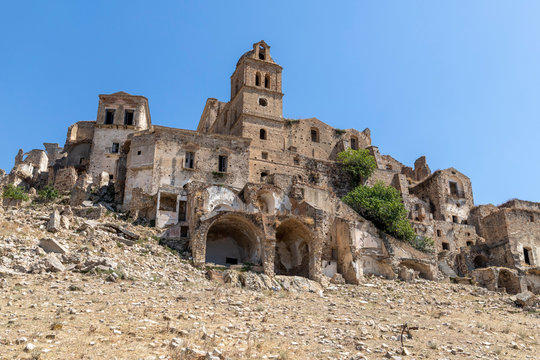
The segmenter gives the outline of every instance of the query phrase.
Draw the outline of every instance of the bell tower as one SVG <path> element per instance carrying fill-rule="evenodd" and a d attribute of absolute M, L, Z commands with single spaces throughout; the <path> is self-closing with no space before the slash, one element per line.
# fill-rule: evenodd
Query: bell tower
<path fill-rule="evenodd" d="M 283 95 L 281 91 L 282 67 L 274 62 L 270 54 L 270 46 L 263 41 L 253 44 L 253 49 L 242 55 L 237 64 L 235 71 L 231 77 L 231 106 L 237 117 L 244 117 L 252 115 L 265 118 L 278 119 L 282 119 L 282 99 Z"/>

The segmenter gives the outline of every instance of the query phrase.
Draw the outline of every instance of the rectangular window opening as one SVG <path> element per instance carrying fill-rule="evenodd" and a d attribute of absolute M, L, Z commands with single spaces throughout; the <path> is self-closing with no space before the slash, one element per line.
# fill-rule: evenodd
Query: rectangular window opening
<path fill-rule="evenodd" d="M 354 150 L 358 150 L 358 146 L 357 139 L 353 137 L 351 139 L 351 148 Z"/>
<path fill-rule="evenodd" d="M 185 159 L 185 168 L 193 169 L 194 167 L 194 161 L 195 153 L 193 152 L 186 152 Z"/>
<path fill-rule="evenodd" d="M 161 193 L 160 198 L 159 210 L 162 211 L 167 211 L 172 212 L 176 211 L 177 198 L 177 194 L 171 194 Z"/>
<path fill-rule="evenodd" d="M 452 216 L 452 221 L 455 223 L 459 223 L 458 218 L 457 216 Z"/>
<path fill-rule="evenodd" d="M 268 158 L 268 153 L 266 152 L 262 152 L 261 156 L 263 157 L 261 158 L 267 160 Z"/>
<path fill-rule="evenodd" d="M 180 229 L 180 237 L 183 238 L 187 238 L 189 235 L 189 227 L 187 226 L 181 226 Z"/>
<path fill-rule="evenodd" d="M 449 250 L 450 246 L 449 248 L 449 243 L 445 242 L 442 242 L 442 249 L 445 250 Z"/>
<path fill-rule="evenodd" d="M 181 221 L 186 221 L 186 216 L 187 202 L 185 201 L 180 201 L 179 204 L 178 220 Z"/>
<path fill-rule="evenodd" d="M 531 265 L 529 249 L 527 248 L 523 248 L 524 260 L 527 265 Z"/>
<path fill-rule="evenodd" d="M 119 143 L 113 143 L 111 149 L 111 153 L 114 153 L 115 154 L 119 152 Z"/>
<path fill-rule="evenodd" d="M 114 119 L 115 111 L 114 109 L 108 109 L 106 110 L 105 119 L 105 124 L 112 124 L 114 123 Z"/>
<path fill-rule="evenodd" d="M 227 172 L 227 156 L 219 156 L 218 169 L 219 172 Z"/>
<path fill-rule="evenodd" d="M 450 189 L 450 193 L 453 195 L 458 195 L 458 190 L 457 183 L 452 181 L 450 181 L 449 184 Z"/>
<path fill-rule="evenodd" d="M 124 115 L 124 124 L 127 125 L 133 125 L 134 113 L 134 111 L 132 110 L 126 110 Z"/>

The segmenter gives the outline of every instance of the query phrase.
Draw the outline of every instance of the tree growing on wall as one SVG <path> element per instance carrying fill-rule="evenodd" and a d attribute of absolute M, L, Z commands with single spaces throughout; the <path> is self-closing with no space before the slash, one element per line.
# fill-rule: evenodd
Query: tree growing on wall
<path fill-rule="evenodd" d="M 390 186 L 385 186 L 382 182 L 378 182 L 372 187 L 360 185 L 346 195 L 342 200 L 343 201 L 361 215 L 374 223 L 376 227 L 398 238 L 408 242 L 414 247 L 424 251 L 429 251 L 433 245 L 432 241 L 423 241 L 419 242 L 415 233 L 410 223 L 407 219 L 407 211 L 401 199 L 399 192 L 394 188 Z"/>
<path fill-rule="evenodd" d="M 375 158 L 371 155 L 367 149 L 360 149 L 356 150 L 348 149 L 339 153 L 337 159 L 343 166 L 345 171 L 349 174 L 353 182 L 353 186 L 360 184 L 361 180 L 369 178 L 377 166 Z"/>

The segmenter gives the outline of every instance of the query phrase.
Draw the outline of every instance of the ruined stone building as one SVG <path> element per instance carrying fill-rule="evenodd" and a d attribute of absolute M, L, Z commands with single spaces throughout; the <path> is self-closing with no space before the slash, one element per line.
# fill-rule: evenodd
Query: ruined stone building
<path fill-rule="evenodd" d="M 336 129 L 315 118 L 291 120 L 283 117 L 282 68 L 271 56 L 270 47 L 262 40 L 240 57 L 230 79 L 230 100 L 226 103 L 213 98 L 207 100 L 196 131 L 154 125 L 151 120 L 148 99 L 123 92 L 99 96 L 96 121 L 80 121 L 69 127 L 65 147 L 47 143 L 45 149 L 17 155 L 15 166 L 2 182 L 39 189 L 47 184 L 72 194 L 71 206 L 79 206 L 100 188 L 108 188 L 112 193 L 111 203 L 120 211 L 129 212 L 131 216 L 153 220 L 156 226 L 164 229 L 163 239 L 170 246 L 191 251 L 193 262 L 198 265 L 209 263 L 231 266 L 248 263 L 267 274 L 297 275 L 317 279 L 339 273 L 347 282 L 358 283 L 366 273 L 393 278 L 412 270 L 426 279 L 472 276 L 487 286 L 515 291 L 515 287 L 540 291 L 540 204 L 514 200 L 497 207 L 491 205 L 475 207 L 470 178 L 453 168 L 431 172 L 424 156 L 417 159 L 412 169 L 388 155 L 381 155 L 371 141 L 370 130 Z M 339 199 L 350 190 L 348 180 L 340 175 L 337 154 L 348 148 L 369 150 L 376 160 L 377 168 L 367 182 L 368 186 L 380 181 L 397 189 L 401 194 L 412 224 L 419 237 L 431 237 L 435 242 L 435 254 L 424 253 L 379 231 Z M 507 268 L 511 275 L 500 274 L 499 270 L 484 271 L 494 266 Z"/>

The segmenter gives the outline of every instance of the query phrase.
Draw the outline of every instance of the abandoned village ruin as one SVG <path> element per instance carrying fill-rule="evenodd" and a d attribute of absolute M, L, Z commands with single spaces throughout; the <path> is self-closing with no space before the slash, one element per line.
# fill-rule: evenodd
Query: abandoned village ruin
<path fill-rule="evenodd" d="M 87 204 L 101 193 L 99 201 L 116 210 L 129 212 L 132 217 L 155 222 L 155 226 L 164 229 L 162 241 L 172 248 L 190 252 L 195 266 L 210 263 L 234 267 L 247 263 L 268 275 L 296 275 L 319 281 L 326 277 L 357 284 L 368 274 L 405 279 L 416 276 L 432 280 L 465 278 L 491 290 L 502 289 L 514 294 L 527 290 L 540 294 L 540 203 L 512 200 L 499 206 L 474 204 L 470 178 L 453 168 L 431 172 L 424 156 L 417 159 L 411 169 L 389 155 L 382 155 L 371 141 L 370 130 L 336 129 L 315 118 L 292 120 L 283 117 L 282 67 L 273 60 L 268 45 L 262 40 L 240 57 L 231 78 L 230 101 L 224 102 L 211 98 L 207 100 L 196 131 L 152 125 L 148 101 L 145 97 L 120 92 L 100 96 L 96 121 L 79 121 L 69 127 L 64 147 L 45 142 L 45 150 L 18 151 L 12 171 L 8 174 L 0 172 L 1 185 L 13 184 L 35 192 L 49 184 L 71 196 L 70 205 L 74 212 L 96 207 Z M 367 181 L 368 185 L 380 181 L 399 190 L 414 229 L 419 237 L 431 237 L 435 243 L 435 253 L 425 253 L 382 232 L 340 200 L 350 189 L 349 183 L 338 170 L 337 153 L 349 149 L 367 149 L 376 158 L 377 168 Z M 11 199 L 4 199 L 4 206 L 16 205 Z"/>

